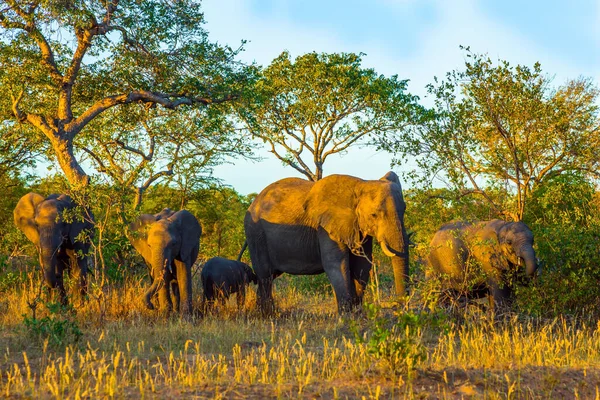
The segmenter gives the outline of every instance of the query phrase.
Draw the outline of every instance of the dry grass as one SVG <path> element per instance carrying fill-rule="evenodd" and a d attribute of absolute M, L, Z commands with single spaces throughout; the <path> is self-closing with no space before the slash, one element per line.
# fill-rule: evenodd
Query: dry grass
<path fill-rule="evenodd" d="M 416 310 L 417 304 L 408 304 L 405 309 L 427 322 L 412 332 L 416 345 L 425 345 L 426 358 L 411 370 L 392 370 L 386 359 L 373 355 L 367 343 L 356 342 L 353 328 L 369 337 L 372 323 L 363 315 L 346 318 L 337 317 L 335 299 L 328 293 L 310 295 L 301 293 L 285 279 L 281 279 L 276 292 L 278 315 L 268 319 L 259 317 L 254 310 L 255 300 L 251 290 L 247 300 L 248 310 L 238 314 L 233 298 L 225 309 L 194 322 L 186 322 L 174 317 L 164 317 L 145 309 L 139 297 L 143 290 L 138 282 L 115 287 L 92 290 L 92 298 L 71 317 L 84 333 L 77 342 L 55 345 L 32 334 L 24 327 L 22 314 L 31 316 L 30 306 L 39 283 L 33 278 L 0 298 L 0 396 L 29 398 L 164 398 L 182 396 L 201 398 L 477 398 L 599 398 L 600 376 L 600 325 L 587 322 L 562 320 L 546 321 L 529 320 L 514 316 L 499 319 L 482 312 L 473 312 L 458 319 L 443 316 L 442 324 L 425 311 Z M 384 315 L 392 325 L 398 313 L 393 312 L 390 296 L 379 292 Z M 37 318 L 45 315 L 40 305 Z M 377 297 L 371 291 L 368 301 Z"/>

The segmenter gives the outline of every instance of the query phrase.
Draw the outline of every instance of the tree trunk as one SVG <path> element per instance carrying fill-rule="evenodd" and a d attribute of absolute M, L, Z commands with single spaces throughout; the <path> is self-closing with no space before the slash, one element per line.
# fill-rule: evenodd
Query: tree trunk
<path fill-rule="evenodd" d="M 57 137 L 52 140 L 52 146 L 60 166 L 64 173 L 70 185 L 75 189 L 87 187 L 89 184 L 89 177 L 85 172 L 77 160 L 74 154 L 72 139 L 66 139 L 63 135 Z"/>

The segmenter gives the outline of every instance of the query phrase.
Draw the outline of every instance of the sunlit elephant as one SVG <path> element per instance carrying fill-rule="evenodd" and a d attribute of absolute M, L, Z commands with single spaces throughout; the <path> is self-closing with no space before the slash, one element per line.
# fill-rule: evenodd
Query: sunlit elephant
<path fill-rule="evenodd" d="M 526 275 L 531 278 L 537 270 L 537 261 L 533 245 L 534 240 L 533 234 L 524 222 L 508 222 L 496 219 L 490 221 L 460 222 L 454 222 L 443 225 L 436 233 L 431 241 L 428 259 L 434 274 L 440 274 L 449 286 L 454 289 L 464 289 L 465 285 L 472 287 L 486 282 L 473 282 L 473 269 L 480 267 L 487 277 L 487 289 L 498 304 L 505 303 L 511 296 L 511 283 L 507 280 L 508 272 L 515 270 L 519 264 L 524 263 Z"/>
<path fill-rule="evenodd" d="M 315 182 L 297 178 L 287 178 L 271 184 L 258 195 L 247 211 L 245 218 L 245 232 L 253 268 L 258 278 L 258 295 L 259 305 L 263 313 L 270 313 L 273 307 L 272 290 L 272 280 L 283 272 L 298 275 L 305 275 L 326 273 L 334 289 L 340 313 L 360 306 L 365 288 L 368 282 L 372 258 L 372 237 L 379 242 L 385 254 L 392 258 L 397 294 L 404 294 L 406 281 L 408 277 L 408 240 L 404 224 L 405 203 L 397 174 L 390 172 L 379 180 L 365 180 L 345 175 L 332 175 Z"/>
<path fill-rule="evenodd" d="M 49 287 L 58 289 L 62 304 L 68 303 L 63 280 L 63 274 L 65 270 L 72 270 L 71 266 L 78 265 L 80 293 L 83 299 L 87 291 L 88 256 L 93 234 L 94 223 L 91 211 L 83 208 L 79 208 L 70 197 L 64 194 L 52 194 L 45 198 L 38 194 L 32 192 L 27 194 L 20 199 L 14 210 L 14 220 L 15 224 L 37 248 L 46 283 Z"/>
<path fill-rule="evenodd" d="M 159 297 L 159 308 L 168 311 L 172 311 L 171 288 L 175 301 L 175 311 L 180 309 L 180 293 L 183 298 L 183 304 L 180 310 L 184 316 L 190 316 L 192 312 L 192 265 L 196 261 L 199 250 L 199 243 L 202 230 L 198 221 L 191 213 L 186 210 L 175 212 L 167 208 L 156 215 L 143 214 L 134 222 L 130 226 L 129 238 L 134 247 L 143 257 L 148 267 L 152 282 L 150 286 L 145 293 L 144 298 L 147 308 L 155 309 L 151 299 L 158 291 Z"/>
<path fill-rule="evenodd" d="M 257 283 L 257 278 L 252 269 L 246 264 L 239 261 L 226 259 L 221 257 L 213 257 L 207 261 L 203 267 L 201 274 L 201 279 L 204 293 L 203 297 L 204 309 L 211 309 L 215 301 L 220 300 L 224 304 L 231 294 L 236 293 L 236 297 L 238 309 L 241 309 L 245 302 L 245 293 L 246 287 L 250 282 Z"/>

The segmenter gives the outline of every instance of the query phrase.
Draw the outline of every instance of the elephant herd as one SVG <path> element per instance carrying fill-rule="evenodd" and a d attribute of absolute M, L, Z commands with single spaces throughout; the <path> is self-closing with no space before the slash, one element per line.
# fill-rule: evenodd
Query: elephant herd
<path fill-rule="evenodd" d="M 250 282 L 257 283 L 258 306 L 263 313 L 271 313 L 273 309 L 272 280 L 281 274 L 308 275 L 326 273 L 335 293 L 339 312 L 350 311 L 360 306 L 372 266 L 373 238 L 377 241 L 393 266 L 396 294 L 406 294 L 408 280 L 409 242 L 404 220 L 406 206 L 398 176 L 391 171 L 379 180 L 364 180 L 346 175 L 332 175 L 315 182 L 297 178 L 287 178 L 269 185 L 258 195 L 248 209 L 244 221 L 246 243 L 237 261 L 216 257 L 206 262 L 201 273 L 205 302 L 211 302 L 237 292 L 238 304 L 243 303 L 245 288 Z M 480 222 L 453 222 L 445 225 L 433 236 L 428 259 L 433 274 L 441 276 L 450 289 L 458 287 L 466 280 L 474 260 L 485 273 L 488 281 L 483 284 L 493 297 L 501 301 L 510 298 L 510 287 L 505 276 L 523 262 L 527 275 L 532 276 L 537 269 L 532 233 L 524 223 L 493 220 Z M 192 314 L 192 266 L 198 256 L 202 226 L 190 212 L 165 209 L 156 215 L 143 214 L 129 225 L 128 238 L 147 264 L 151 283 L 143 297 L 146 307 L 154 310 L 153 299 L 158 294 L 159 308 L 165 310 L 180 310 L 185 317 Z M 14 210 L 15 224 L 37 248 L 47 286 L 57 289 L 63 304 L 67 301 L 63 280 L 63 271 L 77 269 L 81 294 L 86 294 L 88 257 L 94 224 L 91 210 L 81 210 L 69 196 L 53 194 L 45 198 L 35 193 L 29 193 L 20 199 Z M 252 268 L 238 261 L 248 245 Z"/>

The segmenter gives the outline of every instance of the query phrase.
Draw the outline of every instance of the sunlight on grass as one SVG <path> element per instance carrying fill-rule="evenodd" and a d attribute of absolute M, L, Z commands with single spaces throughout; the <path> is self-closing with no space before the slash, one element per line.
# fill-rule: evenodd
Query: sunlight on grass
<path fill-rule="evenodd" d="M 82 337 L 73 342 L 58 345 L 26 329 L 18 315 L 31 315 L 31 282 L 7 296 L 3 303 L 8 309 L 3 315 L 0 345 L 4 349 L 0 373 L 0 394 L 7 396 L 71 398 L 169 396 L 191 394 L 208 397 L 265 396 L 312 396 L 324 392 L 329 397 L 390 397 L 410 398 L 424 392 L 440 397 L 458 395 L 485 395 L 491 398 L 512 398 L 518 394 L 526 398 L 532 389 L 527 384 L 526 374 L 544 377 L 534 387 L 550 394 L 564 377 L 561 369 L 568 368 L 578 374 L 596 374 L 600 364 L 600 325 L 562 319 L 543 321 L 515 317 L 495 320 L 484 313 L 436 324 L 438 316 L 419 310 L 391 311 L 389 298 L 384 295 L 378 325 L 367 315 L 339 318 L 332 294 L 309 295 L 282 281 L 277 290 L 278 314 L 274 319 L 260 318 L 255 310 L 255 294 L 248 296 L 246 308 L 239 313 L 232 298 L 226 306 L 200 320 L 191 323 L 153 313 L 145 309 L 139 298 L 141 283 L 133 282 L 111 289 L 101 301 L 90 301 L 65 317 L 81 326 Z M 400 355 L 420 351 L 405 346 L 424 346 L 425 354 L 406 370 L 391 366 L 389 349 L 399 349 L 393 343 L 402 343 Z M 392 329 L 403 317 L 419 328 L 404 331 Z M 593 385 L 586 388 L 574 387 L 569 393 L 596 393 Z M 456 371 L 474 371 L 459 379 Z M 406 334 L 415 340 L 399 342 Z M 38 307 L 38 318 L 48 312 Z M 373 332 L 381 335 L 374 339 Z"/>

